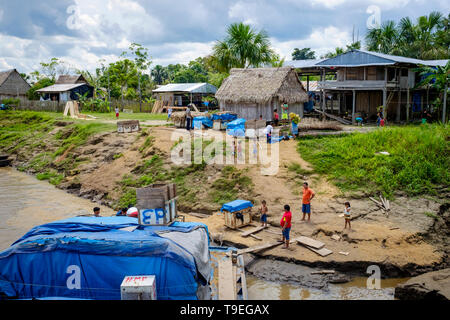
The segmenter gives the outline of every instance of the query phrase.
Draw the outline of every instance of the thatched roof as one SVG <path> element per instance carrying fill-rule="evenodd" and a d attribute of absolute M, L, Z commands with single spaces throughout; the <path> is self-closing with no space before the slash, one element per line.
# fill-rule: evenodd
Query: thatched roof
<path fill-rule="evenodd" d="M 308 101 L 308 96 L 297 75 L 294 68 L 290 67 L 282 67 L 280 68 L 263 68 L 241 69 L 232 69 L 229 77 L 225 79 L 215 96 L 220 101 L 231 103 L 267 103 L 273 98 L 277 97 L 281 103 L 302 103 Z"/>
<path fill-rule="evenodd" d="M 56 81 L 55 84 L 72 84 L 83 83 L 87 83 L 87 82 L 83 76 L 83 75 L 79 74 L 81 75 L 60 75 Z"/>
<path fill-rule="evenodd" d="M 12 70 L 0 71 L 0 85 L 1 85 L 7 80 L 11 73 L 12 73 L 16 71 L 15 69 L 10 69 Z"/>

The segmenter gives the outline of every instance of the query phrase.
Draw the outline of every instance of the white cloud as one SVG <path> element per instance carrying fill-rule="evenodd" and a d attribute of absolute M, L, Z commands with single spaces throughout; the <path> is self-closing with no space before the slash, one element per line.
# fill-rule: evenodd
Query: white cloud
<path fill-rule="evenodd" d="M 281 57 L 285 57 L 287 61 L 292 59 L 290 58 L 294 48 L 301 48 L 308 47 L 315 51 L 318 58 L 328 52 L 333 50 L 337 47 L 344 47 L 351 42 L 352 37 L 349 31 L 340 29 L 334 26 L 327 26 L 329 27 L 316 29 L 307 38 L 299 40 L 279 41 L 276 39 L 271 39 L 274 48 Z"/>
<path fill-rule="evenodd" d="M 7 62 L 4 58 L 0 58 L 0 70 L 11 69 L 13 69 L 13 66 L 7 63 Z"/>

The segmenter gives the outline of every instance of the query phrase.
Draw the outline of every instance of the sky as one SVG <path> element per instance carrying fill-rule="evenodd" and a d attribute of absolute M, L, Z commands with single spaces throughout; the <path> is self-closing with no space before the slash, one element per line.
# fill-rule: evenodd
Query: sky
<path fill-rule="evenodd" d="M 352 37 L 363 39 L 368 27 L 387 20 L 397 21 L 406 16 L 415 19 L 436 10 L 448 15 L 450 8 L 450 2 L 445 0 L 260 0 L 54 0 L 0 0 L 0 70 L 16 68 L 20 72 L 28 73 L 39 69 L 39 62 L 48 62 L 53 57 L 59 58 L 75 69 L 94 70 L 101 62 L 108 63 L 118 60 L 120 55 L 133 41 L 148 48 L 153 62 L 151 66 L 186 63 L 198 57 L 208 55 L 215 41 L 224 39 L 228 25 L 235 22 L 246 22 L 258 30 L 263 29 L 269 34 L 273 48 L 282 57 L 289 61 L 294 48 L 310 47 L 320 56 L 337 47 L 344 47 L 352 42 Z"/>

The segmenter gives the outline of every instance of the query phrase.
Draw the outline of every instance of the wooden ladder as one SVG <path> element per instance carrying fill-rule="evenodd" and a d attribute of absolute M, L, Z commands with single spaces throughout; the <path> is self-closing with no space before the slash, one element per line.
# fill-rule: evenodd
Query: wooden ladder
<path fill-rule="evenodd" d="M 248 296 L 247 285 L 246 281 L 244 260 L 242 255 L 232 254 L 230 257 L 220 260 L 218 265 L 219 271 L 219 300 L 238 300 L 240 297 L 240 300 L 248 300 Z"/>

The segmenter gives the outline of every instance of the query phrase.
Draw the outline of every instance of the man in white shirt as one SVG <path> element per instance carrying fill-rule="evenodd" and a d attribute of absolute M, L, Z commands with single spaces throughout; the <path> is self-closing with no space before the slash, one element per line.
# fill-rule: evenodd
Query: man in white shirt
<path fill-rule="evenodd" d="M 273 127 L 272 127 L 271 123 L 269 123 L 264 130 L 264 132 L 266 135 L 267 139 L 267 143 L 270 144 L 271 142 L 271 136 L 273 131 Z"/>

